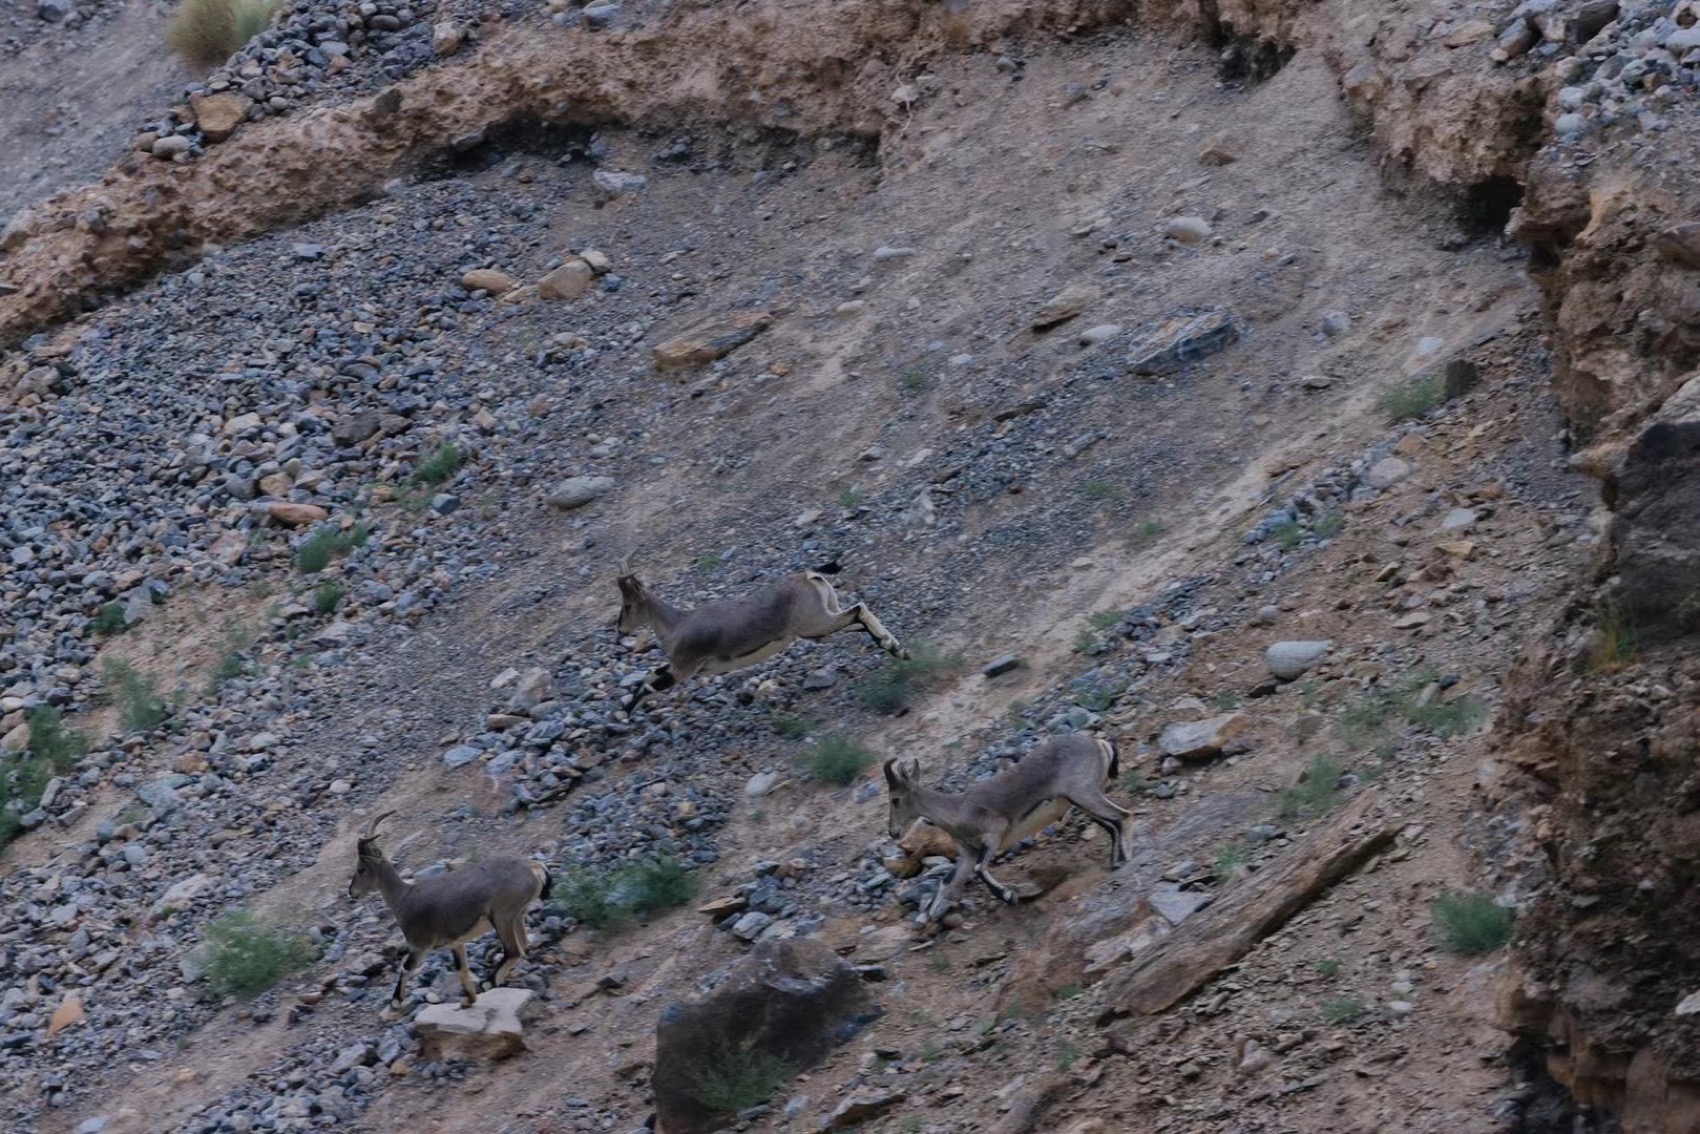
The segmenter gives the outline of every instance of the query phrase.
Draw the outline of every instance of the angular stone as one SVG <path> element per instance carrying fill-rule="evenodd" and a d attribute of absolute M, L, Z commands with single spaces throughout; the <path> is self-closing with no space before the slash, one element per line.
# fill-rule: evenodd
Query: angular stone
<path fill-rule="evenodd" d="M 1207 141 L 1198 154 L 1198 161 L 1205 166 L 1224 166 L 1239 160 L 1239 148 L 1224 137 L 1218 136 Z"/>
<path fill-rule="evenodd" d="M 438 58 L 445 58 L 453 55 L 460 50 L 466 40 L 466 31 L 464 27 L 451 21 L 441 21 L 433 26 L 433 51 Z"/>
<path fill-rule="evenodd" d="M 1250 719 L 1244 713 L 1228 713 L 1201 721 L 1172 723 L 1165 726 L 1160 735 L 1158 745 L 1164 755 L 1187 760 L 1203 760 L 1218 756 L 1237 737 L 1243 734 L 1250 724 Z"/>
<path fill-rule="evenodd" d="M 325 508 L 315 505 L 285 501 L 273 501 L 266 505 L 267 513 L 271 519 L 287 527 L 298 528 L 328 519 L 329 513 Z"/>
<path fill-rule="evenodd" d="M 482 290 L 494 295 L 504 294 L 518 286 L 518 281 L 506 273 L 496 269 L 481 268 L 466 272 L 461 279 L 461 286 L 470 291 Z"/>
<path fill-rule="evenodd" d="M 1687 222 L 1670 227 L 1660 232 L 1655 239 L 1655 247 L 1664 258 L 1689 268 L 1700 269 L 1700 222 Z"/>
<path fill-rule="evenodd" d="M 87 1017 L 81 1000 L 77 994 L 73 993 L 66 996 L 54 1012 L 49 1022 L 48 1031 L 49 1037 L 55 1036 L 66 1029 L 83 1021 Z"/>
<path fill-rule="evenodd" d="M 591 287 L 596 273 L 584 259 L 572 258 L 537 281 L 538 293 L 545 299 L 570 301 L 580 299 Z"/>
<path fill-rule="evenodd" d="M 1214 896 L 1208 892 L 1173 889 L 1159 889 L 1149 894 L 1147 900 L 1153 909 L 1172 926 L 1179 926 L 1194 913 L 1211 903 Z"/>
<path fill-rule="evenodd" d="M 369 410 L 340 416 L 331 428 L 332 441 L 340 448 L 351 448 L 369 439 L 379 431 L 382 415 L 376 411 Z"/>
<path fill-rule="evenodd" d="M 668 1004 L 659 1017 L 652 1086 L 658 1129 L 671 1134 L 703 1134 L 722 1129 L 732 1116 L 703 1101 L 699 1083 L 705 1075 L 735 1074 L 759 1063 L 793 1075 L 819 1063 L 830 1050 L 854 1037 L 878 1013 L 855 969 L 817 939 L 799 938 L 760 944 L 734 966 L 699 1000 Z"/>
<path fill-rule="evenodd" d="M 1019 668 L 1023 663 L 1019 656 L 1005 653 L 983 667 L 982 672 L 985 677 L 992 678 L 1011 672 Z"/>
<path fill-rule="evenodd" d="M 548 502 L 551 506 L 564 511 L 577 509 L 612 491 L 616 485 L 613 478 L 605 476 L 577 476 L 568 478 L 558 483 L 549 493 Z"/>
<path fill-rule="evenodd" d="M 1172 217 L 1163 223 L 1162 230 L 1165 236 L 1184 244 L 1192 244 L 1208 239 L 1213 233 L 1212 226 L 1201 217 L 1189 216 Z"/>
<path fill-rule="evenodd" d="M 524 1016 L 534 994 L 527 989 L 502 987 L 480 994 L 472 1007 L 464 1008 L 456 1004 L 429 1005 L 420 1011 L 413 1024 L 420 1041 L 421 1058 L 433 1062 L 447 1060 L 493 1061 L 507 1058 L 528 1050 L 524 1041 Z"/>
<path fill-rule="evenodd" d="M 900 1091 L 881 1091 L 873 1093 L 858 1093 L 842 1103 L 822 1119 L 818 1129 L 822 1131 L 844 1130 L 858 1127 L 884 1113 L 903 1101 L 907 1095 Z"/>
<path fill-rule="evenodd" d="M 1170 319 L 1141 341 L 1129 357 L 1128 366 L 1132 373 L 1140 375 L 1162 375 L 1182 370 L 1191 364 L 1225 349 L 1239 338 L 1239 329 L 1231 310 L 1224 306 L 1196 315 L 1180 315 Z"/>
<path fill-rule="evenodd" d="M 245 119 L 253 104 L 252 100 L 243 95 L 233 92 L 222 92 L 215 94 L 190 96 L 190 106 L 192 115 L 205 140 L 212 143 L 218 143 L 228 139 Z"/>
<path fill-rule="evenodd" d="M 1441 526 L 1441 531 L 1464 531 L 1473 527 L 1478 521 L 1479 515 L 1474 509 L 1464 508 L 1451 509 L 1443 520 Z"/>
<path fill-rule="evenodd" d="M 656 346 L 653 353 L 656 367 L 664 371 L 708 363 L 723 357 L 752 340 L 771 326 L 774 317 L 768 311 L 757 311 L 734 316 L 711 316 L 692 324 L 680 333 Z"/>
<path fill-rule="evenodd" d="M 1295 680 L 1325 657 L 1332 646 L 1332 641 L 1284 641 L 1272 644 L 1265 651 L 1265 666 L 1272 675 L 1283 681 Z"/>
<path fill-rule="evenodd" d="M 859 963 L 866 963 L 886 961 L 908 950 L 913 942 L 913 936 L 908 926 L 894 925 L 879 928 L 858 937 L 852 959 Z"/>
<path fill-rule="evenodd" d="M 635 193 L 643 189 L 648 183 L 645 175 L 601 169 L 597 169 L 592 176 L 593 183 L 605 198 L 610 200 L 624 194 Z"/>
<path fill-rule="evenodd" d="M 1370 486 L 1377 489 L 1390 488 L 1410 475 L 1412 468 L 1407 462 L 1397 457 L 1387 457 L 1378 461 L 1365 473 L 1364 480 Z"/>
<path fill-rule="evenodd" d="M 1444 46 L 1454 49 L 1475 43 L 1484 42 L 1494 37 L 1494 25 L 1490 22 L 1482 20 L 1472 20 L 1460 25 L 1446 36 L 1443 41 Z"/>
<path fill-rule="evenodd" d="M 1055 294 L 1040 307 L 1031 319 L 1031 328 L 1036 331 L 1043 331 L 1076 317 L 1098 299 L 1098 290 L 1090 284 L 1081 283 L 1072 285 Z"/>
<path fill-rule="evenodd" d="M 210 890 L 215 883 L 211 877 L 202 873 L 197 873 L 181 880 L 169 887 L 150 908 L 150 916 L 156 920 L 164 915 L 167 910 L 182 910 L 188 908 L 196 899 Z"/>

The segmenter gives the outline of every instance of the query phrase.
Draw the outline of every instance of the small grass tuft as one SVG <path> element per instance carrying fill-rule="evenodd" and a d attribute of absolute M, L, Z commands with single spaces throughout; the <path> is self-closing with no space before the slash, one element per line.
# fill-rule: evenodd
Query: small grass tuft
<path fill-rule="evenodd" d="M 1303 528 L 1297 521 L 1284 521 L 1270 530 L 1269 535 L 1270 540 L 1284 550 L 1294 550 L 1302 543 L 1305 533 Z"/>
<path fill-rule="evenodd" d="M 327 615 L 332 613 L 340 606 L 345 594 L 344 586 L 334 581 L 327 581 L 317 586 L 313 593 L 313 606 L 318 613 Z"/>
<path fill-rule="evenodd" d="M 109 698 L 118 707 L 122 724 L 127 731 L 138 732 L 149 731 L 159 726 L 167 715 L 167 702 L 158 694 L 155 680 L 151 676 L 138 671 L 130 662 L 110 657 L 104 664 L 102 674 Z"/>
<path fill-rule="evenodd" d="M 643 861 L 621 869 L 615 877 L 613 889 L 614 900 L 621 906 L 640 916 L 675 908 L 693 900 L 699 892 L 699 879 L 696 873 L 669 856 Z"/>
<path fill-rule="evenodd" d="M 962 669 L 962 659 L 956 655 L 945 655 L 929 642 L 917 638 L 909 643 L 910 658 L 890 660 L 859 682 L 857 693 L 864 707 L 884 715 L 894 715 L 907 708 L 917 695 Z"/>
<path fill-rule="evenodd" d="M 1250 850 L 1241 843 L 1232 843 L 1224 846 L 1218 851 L 1214 866 L 1215 877 L 1219 881 L 1228 879 L 1250 861 Z"/>
<path fill-rule="evenodd" d="M 691 1074 L 691 1092 L 697 1102 L 713 1112 L 733 1115 L 768 1102 L 782 1084 L 794 1074 L 789 1065 L 776 1055 L 740 1048 L 714 1053 Z"/>
<path fill-rule="evenodd" d="M 1125 491 L 1112 482 L 1098 479 L 1093 479 L 1083 483 L 1081 490 L 1083 495 L 1090 500 L 1103 503 L 1122 501 L 1126 495 Z"/>
<path fill-rule="evenodd" d="M 873 754 L 858 741 L 840 734 L 830 734 L 821 738 L 800 758 L 804 769 L 818 781 L 844 787 L 855 781 L 874 760 Z"/>
<path fill-rule="evenodd" d="M 1106 632 L 1114 630 L 1126 617 L 1126 611 L 1113 609 L 1094 612 L 1089 615 L 1087 620 L 1091 627 L 1096 630 Z"/>
<path fill-rule="evenodd" d="M 1141 794 L 1146 790 L 1148 783 L 1145 774 L 1138 768 L 1129 768 L 1120 775 L 1119 784 L 1121 790 L 1131 795 Z"/>
<path fill-rule="evenodd" d="M 1493 952 L 1505 946 L 1511 940 L 1514 919 L 1512 911 L 1498 904 L 1489 896 L 1481 893 L 1448 891 L 1437 896 L 1431 907 L 1432 922 L 1437 931 L 1443 948 L 1460 955 L 1473 956 Z"/>
<path fill-rule="evenodd" d="M 916 369 L 912 369 L 905 372 L 900 376 L 898 385 L 901 392 L 911 396 L 918 394 L 925 389 L 928 379 L 924 372 Z"/>
<path fill-rule="evenodd" d="M 127 627 L 124 604 L 113 600 L 99 607 L 95 616 L 91 621 L 91 628 L 97 635 L 112 636 L 123 632 Z"/>
<path fill-rule="evenodd" d="M 1639 634 L 1616 603 L 1607 603 L 1595 610 L 1595 632 L 1587 660 L 1588 672 L 1598 674 L 1606 674 L 1618 672 L 1633 662 L 1639 653 Z"/>
<path fill-rule="evenodd" d="M 1320 1006 L 1320 1013 L 1327 1022 L 1338 1025 L 1348 1024 L 1362 1016 L 1368 1010 L 1365 1002 L 1355 997 L 1347 996 L 1326 1000 Z"/>
<path fill-rule="evenodd" d="M 686 904 L 697 896 L 700 881 L 696 873 L 670 857 L 636 861 L 616 870 L 577 868 L 559 872 L 548 906 L 552 911 L 570 916 L 582 924 L 601 930 L 619 929 L 634 919 Z"/>
<path fill-rule="evenodd" d="M 1056 1066 L 1059 1072 L 1066 1073 L 1070 1071 L 1080 1055 L 1079 1049 L 1075 1044 L 1065 1041 L 1059 1046 L 1056 1061 Z"/>
<path fill-rule="evenodd" d="M 1312 525 L 1312 530 L 1319 539 L 1331 539 L 1342 530 L 1344 523 L 1344 514 L 1339 511 L 1330 511 L 1319 517 Z"/>
<path fill-rule="evenodd" d="M 1391 425 L 1406 421 L 1420 419 L 1445 402 L 1445 390 L 1443 376 L 1438 371 L 1387 388 L 1380 394 L 1379 405 Z"/>
<path fill-rule="evenodd" d="M 323 570 L 335 558 L 340 558 L 365 545 L 370 535 L 369 529 L 363 524 L 359 524 L 345 532 L 326 527 L 318 529 L 298 547 L 295 557 L 295 565 L 302 574 L 313 574 Z"/>
<path fill-rule="evenodd" d="M 1242 701 L 1238 695 L 1230 691 L 1223 691 L 1215 696 L 1213 703 L 1216 708 L 1223 711 L 1231 711 L 1240 707 Z"/>
<path fill-rule="evenodd" d="M 86 734 L 65 725 L 61 711 L 50 705 L 44 705 L 30 711 L 27 716 L 30 737 L 29 750 L 36 758 L 44 761 L 56 773 L 69 772 L 88 751 L 89 743 Z"/>
<path fill-rule="evenodd" d="M 1334 958 L 1326 958 L 1316 962 L 1316 968 L 1319 974 L 1325 978 L 1331 979 L 1337 976 L 1341 969 L 1341 962 Z"/>
<path fill-rule="evenodd" d="M 813 726 L 811 722 L 805 718 L 799 716 L 784 714 L 776 714 L 771 719 L 771 724 L 776 734 L 786 739 L 799 740 L 807 736 Z"/>
<path fill-rule="evenodd" d="M 1128 689 L 1127 682 L 1114 681 L 1099 677 L 1083 677 L 1071 682 L 1070 695 L 1074 704 L 1091 712 L 1102 713 L 1111 709 Z"/>
<path fill-rule="evenodd" d="M 721 555 L 715 552 L 709 552 L 698 555 L 693 564 L 698 571 L 709 572 L 719 568 L 723 562 Z"/>
<path fill-rule="evenodd" d="M 208 950 L 205 974 L 211 990 L 217 995 L 251 999 L 270 988 L 289 973 L 301 967 L 309 959 L 306 943 L 295 935 L 242 911 L 234 911 L 215 921 L 207 931 Z"/>
<path fill-rule="evenodd" d="M 168 48 L 181 59 L 190 64 L 211 68 L 219 66 L 246 43 L 268 27 L 276 10 L 276 5 L 262 0 L 183 0 L 168 24 L 166 38 Z"/>
<path fill-rule="evenodd" d="M 1297 785 L 1281 793 L 1277 801 L 1277 815 L 1284 820 L 1312 818 L 1324 814 L 1335 806 L 1340 797 L 1338 782 L 1344 770 L 1339 761 L 1327 755 L 1318 755 L 1313 758 Z"/>
<path fill-rule="evenodd" d="M 411 483 L 435 487 L 446 483 L 460 470 L 465 461 L 464 454 L 454 444 L 443 444 L 421 461 L 410 478 Z"/>
<path fill-rule="evenodd" d="M 1134 527 L 1128 538 L 1128 550 L 1138 551 L 1152 544 L 1162 535 L 1164 528 L 1160 522 L 1147 520 Z"/>
<path fill-rule="evenodd" d="M 844 489 L 840 494 L 838 501 L 840 508 L 847 512 L 854 511 L 864 503 L 864 494 L 857 488 L 853 486 Z"/>

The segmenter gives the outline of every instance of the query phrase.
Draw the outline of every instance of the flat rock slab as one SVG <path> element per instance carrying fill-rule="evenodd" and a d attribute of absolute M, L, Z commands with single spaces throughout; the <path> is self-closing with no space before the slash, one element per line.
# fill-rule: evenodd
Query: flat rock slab
<path fill-rule="evenodd" d="M 1129 356 L 1128 369 L 1136 375 L 1155 376 L 1181 371 L 1193 363 L 1220 352 L 1239 339 L 1239 327 L 1230 309 L 1222 306 L 1200 314 L 1184 314 L 1173 317 L 1142 339 Z"/>
<path fill-rule="evenodd" d="M 705 364 L 723 357 L 752 340 L 771 326 L 774 317 L 770 312 L 760 311 L 733 316 L 714 316 L 696 322 L 677 335 L 656 346 L 653 351 L 656 368 L 663 371 Z"/>
<path fill-rule="evenodd" d="M 420 1040 L 422 1058 L 432 1062 L 448 1059 L 488 1061 L 507 1058 L 525 1051 L 523 1015 L 533 999 L 532 991 L 516 988 L 497 988 L 481 994 L 471 1008 L 464 1008 L 456 1004 L 433 1004 L 421 1010 L 413 1023 Z"/>
<path fill-rule="evenodd" d="M 1276 642 L 1267 648 L 1265 654 L 1265 665 L 1269 672 L 1278 679 L 1284 681 L 1295 680 L 1323 659 L 1332 647 L 1332 641 L 1318 640 L 1314 641 L 1288 641 Z"/>

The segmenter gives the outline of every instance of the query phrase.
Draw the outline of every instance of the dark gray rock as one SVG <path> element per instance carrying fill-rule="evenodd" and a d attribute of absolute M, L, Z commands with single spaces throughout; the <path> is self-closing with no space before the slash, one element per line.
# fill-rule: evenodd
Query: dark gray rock
<path fill-rule="evenodd" d="M 1197 314 L 1183 314 L 1172 318 L 1141 340 L 1130 355 L 1127 364 L 1130 371 L 1136 375 L 1155 376 L 1177 372 L 1198 361 L 1222 351 L 1238 339 L 1240 331 L 1231 310 L 1224 307 Z"/>

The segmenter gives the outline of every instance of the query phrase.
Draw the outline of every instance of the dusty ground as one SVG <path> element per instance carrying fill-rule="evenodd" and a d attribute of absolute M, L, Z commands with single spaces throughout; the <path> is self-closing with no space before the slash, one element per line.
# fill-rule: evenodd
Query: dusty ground
<path fill-rule="evenodd" d="M 651 174 L 643 195 L 603 205 L 546 140 L 474 176 L 480 192 L 533 204 L 531 251 L 501 266 L 529 278 L 566 242 L 594 242 L 618 263 L 627 287 L 576 312 L 536 305 L 467 323 L 460 349 L 477 360 L 524 360 L 553 334 L 641 319 L 630 349 L 606 361 L 619 389 L 557 379 L 556 451 L 535 455 L 537 480 L 579 471 L 592 433 L 621 436 L 620 490 L 585 516 L 562 520 L 524 490 L 490 499 L 500 574 L 369 652 L 354 681 L 303 681 L 294 758 L 354 780 L 323 853 L 252 904 L 285 920 L 351 928 L 359 946 L 379 946 L 386 926 L 355 920 L 342 895 L 357 814 L 400 807 L 395 840 L 415 860 L 550 845 L 564 836 L 565 807 L 502 818 L 500 784 L 437 759 L 445 736 L 476 730 L 495 674 L 511 666 L 605 664 L 616 554 L 635 546 L 670 594 L 729 593 L 806 542 L 846 554 L 846 591 L 869 595 L 890 625 L 964 655 L 969 673 L 893 721 L 856 710 L 845 688 L 804 701 L 796 678 L 814 667 L 872 668 L 859 641 L 802 646 L 754 674 L 884 754 L 918 754 L 934 774 L 1012 733 L 1009 711 L 1106 662 L 1073 651 L 1085 616 L 1153 601 L 1171 581 L 1201 577 L 1191 600 L 1206 620 L 1177 663 L 1151 663 L 1102 722 L 1147 779 L 1174 785 L 1173 798 L 1136 795 L 1143 855 L 1127 877 L 1102 877 L 1103 842 L 1072 825 L 1002 869 L 1018 877 L 1066 865 L 1077 886 L 1011 911 L 973 895 L 964 925 L 888 963 L 883 1019 L 751 1120 L 752 1129 L 806 1129 L 844 1093 L 888 1086 L 906 1095 L 867 1130 L 980 1131 L 1054 1075 L 1038 1130 L 1474 1131 L 1512 1120 L 1523 1076 L 1484 1014 L 1495 968 L 1442 954 L 1431 940 L 1427 905 L 1439 890 L 1470 885 L 1493 836 L 1474 811 L 1481 731 L 1446 739 L 1400 722 L 1370 741 L 1340 733 L 1339 719 L 1373 683 L 1432 670 L 1490 709 L 1522 639 L 1549 618 L 1592 543 L 1590 493 L 1566 466 L 1530 289 L 1515 249 L 1435 199 L 1391 197 L 1336 98 L 1333 74 L 1309 51 L 1259 85 L 1223 84 L 1207 49 L 1133 30 L 1029 50 L 1017 81 L 986 52 L 941 60 L 905 127 L 877 150 L 702 131 L 693 166 L 650 166 L 669 138 L 608 131 L 609 165 Z M 1270 820 L 1273 802 L 1318 754 L 1333 754 L 1402 826 L 1398 848 L 1312 905 L 1174 1014 L 1105 1032 L 1095 988 L 1044 988 L 1045 1007 L 1008 1013 L 1015 962 L 1096 888 L 1149 884 L 1189 859 L 1202 877 L 1225 846 L 1247 845 L 1248 870 L 1195 883 L 1225 896 L 1298 847 L 1314 816 Z M 453 1131 L 501 1114 L 504 1130 L 630 1129 L 643 1122 L 656 1012 L 745 948 L 688 909 L 613 936 L 575 933 L 536 959 L 555 996 L 519 1060 L 437 1081 L 390 1070 L 351 1129 Z M 92 1114 L 121 1114 L 117 1129 L 199 1129 L 188 1116 L 239 1089 L 264 1088 L 281 1053 L 307 1043 L 339 1049 L 377 1034 L 372 1001 L 327 997 L 301 1019 L 226 1009 L 159 1060 L 108 1067 L 42 1130 L 74 1130 Z M 738 800 L 706 879 L 710 895 L 748 880 L 758 861 L 808 857 L 822 875 L 850 871 L 885 829 L 880 796 L 790 783 L 759 805 L 740 795 L 748 774 L 795 758 L 779 737 L 732 734 L 680 691 L 650 711 L 691 731 L 692 782 Z M 1345 508 L 1338 537 L 1273 556 L 1242 541 L 1261 515 L 1319 474 L 1395 446 L 1413 472 L 1383 495 Z M 701 311 L 760 305 L 783 313 L 775 328 L 708 377 L 655 375 L 640 346 Z M 1183 310 L 1228 304 L 1244 322 L 1243 338 L 1222 356 L 1168 378 L 1133 378 L 1118 364 L 1132 333 Z M 1218 764 L 1163 772 L 1150 743 L 1163 724 L 1235 705 L 1252 717 L 1249 751 Z M 1483 385 L 1436 420 L 1390 432 L 1378 395 L 1439 360 L 1466 353 L 1483 368 Z M 1332 638 L 1338 651 L 1313 680 L 1252 700 L 1268 642 Z M 934 523 L 800 521 L 852 495 L 889 518 L 927 493 Z M 899 923 L 897 902 L 872 913 L 823 899 L 826 939 L 852 949 L 864 926 Z M 1054 292 L 1084 282 L 1097 297 L 1061 329 L 1035 335 L 1030 316 Z M 1441 517 L 1464 505 L 1480 509 L 1467 555 L 1439 549 Z M 1207 218 L 1215 235 L 1196 246 L 1163 242 L 1156 228 L 1176 214 Z M 325 222 L 338 233 L 381 232 L 382 202 Z M 1114 346 L 1082 347 L 1079 332 L 1111 322 L 1129 330 Z M 994 682 L 973 671 L 1007 651 L 1027 666 Z M 9 853 L 40 864 L 55 852 L 41 836 Z M 171 622 L 138 637 L 173 659 Z M 609 780 L 644 773 L 652 758 L 626 755 Z M 1262 1068 L 1245 1064 L 1247 1040 L 1279 1054 Z M 1230 165 L 1201 164 L 1207 143 L 1237 155 Z M 1248 828 L 1273 821 L 1280 832 L 1252 847 Z M 182 643 L 186 675 L 208 652 Z M 613 994 L 587 991 L 620 969 Z M 350 738 L 382 737 L 356 758 Z M 1361 1010 L 1331 1023 L 1330 1003 Z"/>

